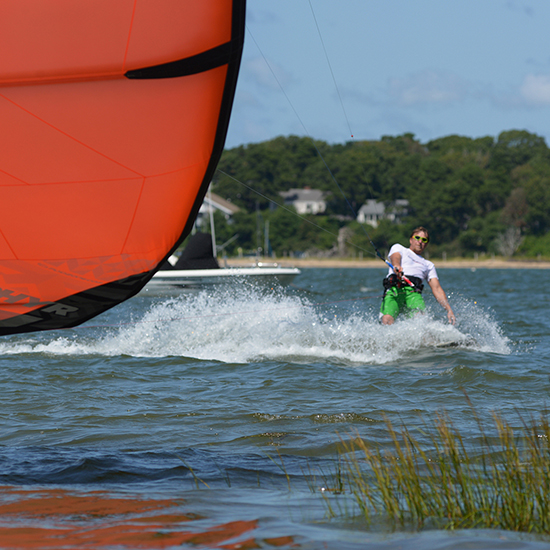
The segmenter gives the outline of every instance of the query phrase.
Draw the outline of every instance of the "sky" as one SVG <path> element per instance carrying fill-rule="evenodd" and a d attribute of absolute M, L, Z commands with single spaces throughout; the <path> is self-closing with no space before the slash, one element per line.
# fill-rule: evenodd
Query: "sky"
<path fill-rule="evenodd" d="M 515 129 L 526 130 L 543 137 L 550 147 L 550 0 L 248 0 L 245 43 L 239 79 L 226 144 L 226 149 L 289 135 L 307 136 L 334 144 L 413 133 L 422 143 L 453 134 L 475 138 L 485 136 L 497 137 L 503 131 Z"/>

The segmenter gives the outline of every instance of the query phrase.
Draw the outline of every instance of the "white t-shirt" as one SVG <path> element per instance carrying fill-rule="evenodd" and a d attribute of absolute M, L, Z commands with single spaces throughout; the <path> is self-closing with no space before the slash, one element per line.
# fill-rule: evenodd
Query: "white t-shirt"
<path fill-rule="evenodd" d="M 389 252 L 388 258 L 391 258 L 392 255 L 397 252 L 401 255 L 401 265 L 405 276 L 413 276 L 428 281 L 433 278 L 438 278 L 438 276 L 434 264 L 428 260 L 399 244 L 394 244 L 391 248 Z M 393 273 L 393 271 L 390 267 L 388 275 Z"/>

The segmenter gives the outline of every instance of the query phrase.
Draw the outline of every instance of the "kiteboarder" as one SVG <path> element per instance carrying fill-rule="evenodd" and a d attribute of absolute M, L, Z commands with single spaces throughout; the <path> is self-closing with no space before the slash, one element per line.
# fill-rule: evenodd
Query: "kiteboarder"
<path fill-rule="evenodd" d="M 436 299 L 446 311 L 449 323 L 455 324 L 456 318 L 444 292 L 440 284 L 434 264 L 422 256 L 429 242 L 429 235 L 427 229 L 423 227 L 417 227 L 412 232 L 409 240 L 410 244 L 409 249 L 397 243 L 390 248 L 389 259 L 393 267 L 383 282 L 385 290 L 380 313 L 381 324 L 392 325 L 398 315 L 405 312 L 413 313 L 425 310 L 425 303 L 421 293 L 424 285 L 424 281 L 427 281 Z"/>

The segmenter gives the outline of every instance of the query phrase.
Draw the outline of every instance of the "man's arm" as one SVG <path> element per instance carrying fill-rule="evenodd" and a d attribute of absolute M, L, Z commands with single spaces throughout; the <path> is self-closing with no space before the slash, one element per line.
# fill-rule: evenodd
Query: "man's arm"
<path fill-rule="evenodd" d="M 454 325 L 456 321 L 456 318 L 448 301 L 446 295 L 437 278 L 431 278 L 428 282 L 436 300 L 444 307 L 447 312 L 448 322 Z"/>
<path fill-rule="evenodd" d="M 394 271 L 397 275 L 402 276 L 403 274 L 403 270 L 401 264 L 402 256 L 400 252 L 394 252 L 389 258 L 390 262 L 393 266 L 394 267 Z"/>

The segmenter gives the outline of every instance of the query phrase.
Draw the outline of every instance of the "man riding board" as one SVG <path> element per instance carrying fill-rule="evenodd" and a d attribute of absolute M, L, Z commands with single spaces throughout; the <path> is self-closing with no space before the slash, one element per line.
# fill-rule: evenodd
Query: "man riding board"
<path fill-rule="evenodd" d="M 389 254 L 389 262 L 393 265 L 384 281 L 385 292 L 382 302 L 380 315 L 382 324 L 387 325 L 393 324 L 398 314 L 405 312 L 423 311 L 426 306 L 422 296 L 423 282 L 427 281 L 436 299 L 447 312 L 448 321 L 454 326 L 456 319 L 445 293 L 440 284 L 434 264 L 422 257 L 429 242 L 428 230 L 423 227 L 418 227 L 412 231 L 409 249 L 397 243 L 391 247 Z"/>

